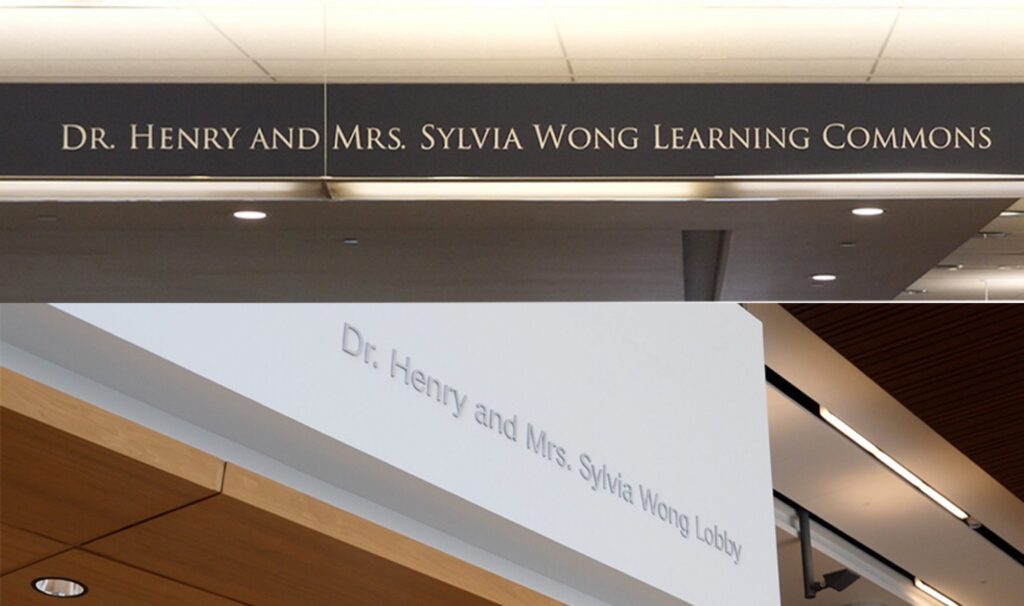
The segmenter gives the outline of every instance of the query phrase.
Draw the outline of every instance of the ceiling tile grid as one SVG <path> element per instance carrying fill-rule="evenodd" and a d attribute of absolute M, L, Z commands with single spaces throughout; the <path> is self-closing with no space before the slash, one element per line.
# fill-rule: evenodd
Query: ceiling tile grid
<path fill-rule="evenodd" d="M 668 2 L 613 0 L 498 0 L 493 2 L 405 0 L 202 1 L 154 0 L 13 0 L 0 5 L 0 81 L 182 81 L 194 76 L 198 81 L 305 82 L 414 81 L 593 82 L 805 82 L 1024 82 L 1024 0 L 974 3 L 916 0 L 758 1 L 717 0 Z"/>

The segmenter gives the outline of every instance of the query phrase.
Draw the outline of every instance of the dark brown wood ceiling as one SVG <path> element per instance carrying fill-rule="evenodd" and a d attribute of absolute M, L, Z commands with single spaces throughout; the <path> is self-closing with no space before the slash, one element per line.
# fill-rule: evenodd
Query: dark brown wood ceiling
<path fill-rule="evenodd" d="M 854 365 L 1017 496 L 1024 501 L 1024 304 L 794 304 L 783 306 Z"/>

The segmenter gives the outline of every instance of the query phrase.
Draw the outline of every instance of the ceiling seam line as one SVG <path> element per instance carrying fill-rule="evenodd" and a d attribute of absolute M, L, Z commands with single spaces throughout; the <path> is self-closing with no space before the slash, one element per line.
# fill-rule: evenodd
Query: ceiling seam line
<path fill-rule="evenodd" d="M 547 11 L 555 31 L 557 40 L 570 77 L 570 80 L 573 84 L 577 82 L 573 67 L 570 59 L 568 56 L 561 31 L 559 26 L 557 20 L 551 10 L 550 3 L 547 3 Z"/>
<path fill-rule="evenodd" d="M 273 82 L 277 82 L 277 78 L 270 73 L 257 59 L 252 56 L 245 50 L 233 39 L 229 36 L 211 19 L 200 9 L 196 9 L 200 16 L 216 31 L 227 41 L 239 51 L 246 58 L 250 61 L 264 74 Z"/>
<path fill-rule="evenodd" d="M 896 14 L 879 51 L 878 55 L 875 59 L 870 72 L 867 78 L 867 82 L 871 82 L 871 80 L 875 75 L 879 64 L 890 41 L 901 14 L 901 9 L 897 9 Z"/>

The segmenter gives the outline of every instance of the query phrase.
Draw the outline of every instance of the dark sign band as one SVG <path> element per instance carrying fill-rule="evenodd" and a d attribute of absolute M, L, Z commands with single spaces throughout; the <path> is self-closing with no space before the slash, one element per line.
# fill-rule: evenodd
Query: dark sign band
<path fill-rule="evenodd" d="M 116 84 L 0 84 L 0 177 L 317 177 L 358 178 L 489 177 L 514 178 L 659 178 L 752 175 L 802 175 L 868 173 L 951 173 L 1024 174 L 1024 85 L 842 85 L 838 84 L 720 85 L 336 85 L 320 85 Z"/>

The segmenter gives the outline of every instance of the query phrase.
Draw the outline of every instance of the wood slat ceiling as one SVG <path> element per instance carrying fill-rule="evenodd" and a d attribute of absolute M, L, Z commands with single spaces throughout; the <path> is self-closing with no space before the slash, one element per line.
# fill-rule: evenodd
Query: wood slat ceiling
<path fill-rule="evenodd" d="M 1013 493 L 1024 501 L 1024 304 L 791 304 L 784 307 L 849 361 Z"/>

